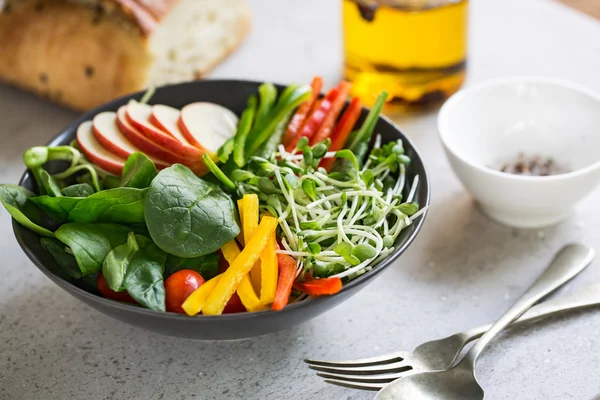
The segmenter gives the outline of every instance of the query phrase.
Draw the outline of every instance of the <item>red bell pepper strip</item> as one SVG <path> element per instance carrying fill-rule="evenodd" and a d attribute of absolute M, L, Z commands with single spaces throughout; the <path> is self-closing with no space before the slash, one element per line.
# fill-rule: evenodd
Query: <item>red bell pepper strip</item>
<path fill-rule="evenodd" d="M 315 76 L 311 82 L 312 94 L 311 99 L 300 105 L 291 120 L 283 137 L 282 142 L 285 147 L 288 143 L 296 137 L 307 117 L 313 109 L 323 85 L 323 79 L 319 76 Z"/>
<path fill-rule="evenodd" d="M 339 92 L 338 97 L 334 101 L 331 109 L 325 118 L 321 126 L 313 137 L 310 142 L 311 146 L 330 137 L 335 124 L 349 94 L 352 84 L 346 81 L 342 81 L 338 84 L 337 89 Z"/>
<path fill-rule="evenodd" d="M 272 305 L 272 310 L 281 310 L 287 305 L 292 288 L 296 275 L 296 262 L 294 258 L 289 255 L 283 254 L 277 254 L 279 274 L 277 289 L 274 301 Z"/>
<path fill-rule="evenodd" d="M 361 113 L 362 105 L 358 98 L 353 98 L 350 104 L 339 120 L 330 136 L 332 141 L 329 151 L 338 151 L 343 149 L 344 145 L 347 140 Z M 326 158 L 321 161 L 320 166 L 329 171 L 334 162 L 334 158 Z"/>
<path fill-rule="evenodd" d="M 330 277 L 332 278 L 320 279 L 315 279 L 307 281 L 300 283 L 294 283 L 293 287 L 297 290 L 302 292 L 310 296 L 319 296 L 330 295 L 334 294 L 338 292 L 342 289 L 342 283 L 340 278 L 336 277 Z"/>
<path fill-rule="evenodd" d="M 339 93 L 338 89 L 336 88 L 330 90 L 320 102 L 316 108 L 314 108 L 297 135 L 290 141 L 286 147 L 286 151 L 290 152 L 295 148 L 301 137 L 306 137 L 311 140 L 323 123 L 327 115 L 332 108 L 334 100 L 338 97 Z"/>

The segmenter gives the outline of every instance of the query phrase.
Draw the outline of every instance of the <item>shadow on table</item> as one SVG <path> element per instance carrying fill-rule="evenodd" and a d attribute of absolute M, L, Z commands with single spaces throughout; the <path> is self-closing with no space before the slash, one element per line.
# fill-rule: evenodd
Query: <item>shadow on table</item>
<path fill-rule="evenodd" d="M 406 265 L 404 271 L 417 279 L 433 284 L 438 284 L 446 286 L 450 283 L 477 284 L 482 281 L 513 275 L 518 278 L 534 277 L 537 270 L 541 272 L 545 265 L 540 259 L 549 261 L 557 248 L 548 249 L 548 244 L 560 235 L 561 225 L 543 230 L 534 230 L 516 229 L 504 226 L 491 220 L 480 211 L 476 203 L 469 194 L 462 190 L 458 192 L 446 193 L 434 193 L 436 197 L 425 224 L 411 251 L 419 251 L 423 256 L 424 263 Z"/>
<path fill-rule="evenodd" d="M 209 387 L 211 394 L 220 389 L 224 398 L 240 398 L 241 394 L 260 389 L 264 380 L 275 381 L 281 370 L 304 368 L 301 361 L 308 354 L 300 354 L 295 344 L 304 337 L 313 336 L 310 325 L 306 324 L 278 334 L 239 341 L 220 342 L 198 341 L 167 337 L 137 329 L 105 316 L 86 306 L 48 283 L 37 290 L 22 290 L 14 297 L 7 296 L 7 302 L 0 306 L 0 379 L 0 398 L 36 399 L 40 398 L 133 399 L 170 399 L 209 398 L 202 395 Z"/>

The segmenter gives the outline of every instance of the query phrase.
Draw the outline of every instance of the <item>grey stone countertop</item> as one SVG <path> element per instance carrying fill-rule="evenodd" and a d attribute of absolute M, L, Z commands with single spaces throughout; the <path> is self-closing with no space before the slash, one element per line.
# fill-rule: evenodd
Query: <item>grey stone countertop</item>
<path fill-rule="evenodd" d="M 374 394 L 326 385 L 301 362 L 304 357 L 333 358 L 370 356 L 394 350 L 410 350 L 423 341 L 438 338 L 495 319 L 524 291 L 563 243 L 582 240 L 600 250 L 600 190 L 583 202 L 566 222 L 545 230 L 515 230 L 495 224 L 481 214 L 453 174 L 442 151 L 435 129 L 435 112 L 427 115 L 395 118 L 398 124 L 420 149 L 431 178 L 433 201 L 425 228 L 407 252 L 376 281 L 341 306 L 305 324 L 274 335 L 236 342 L 199 342 L 169 338 L 139 330 L 109 318 L 89 308 L 58 288 L 29 262 L 14 239 L 8 215 L 0 211 L 0 400 L 206 399 L 371 399 Z M 540 75 L 568 79 L 600 91 L 600 23 L 554 2 L 543 0 L 471 0 L 469 83 L 504 75 Z M 591 400 L 600 395 L 600 309 L 571 314 L 511 331 L 494 343 L 479 364 L 478 375 L 489 400 Z M 254 27 L 245 44 L 210 76 L 308 82 L 313 74 L 322 74 L 330 86 L 341 76 L 341 40 L 338 1 L 254 0 Z M 0 182 L 16 182 L 23 170 L 21 155 L 27 147 L 46 142 L 77 115 L 14 89 L 0 85 L 0 129 L 3 138 L 0 147 Z M 596 261 L 558 295 L 600 282 L 600 261 Z"/>

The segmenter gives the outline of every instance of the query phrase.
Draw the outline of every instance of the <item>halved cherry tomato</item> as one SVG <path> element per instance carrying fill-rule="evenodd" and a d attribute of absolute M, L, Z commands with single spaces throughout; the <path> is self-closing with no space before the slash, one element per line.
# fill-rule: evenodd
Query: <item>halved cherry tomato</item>
<path fill-rule="evenodd" d="M 166 300 L 165 301 L 166 309 L 167 311 L 185 314 L 185 312 L 181 306 L 188 296 L 206 282 L 203 277 L 197 272 L 192 270 L 181 270 L 172 274 L 164 283 Z"/>
<path fill-rule="evenodd" d="M 107 281 L 101 273 L 97 277 L 97 283 L 98 289 L 102 296 L 108 299 L 114 300 L 122 302 L 131 303 L 136 304 L 137 303 L 126 291 L 118 292 L 114 291 L 109 287 Z"/>

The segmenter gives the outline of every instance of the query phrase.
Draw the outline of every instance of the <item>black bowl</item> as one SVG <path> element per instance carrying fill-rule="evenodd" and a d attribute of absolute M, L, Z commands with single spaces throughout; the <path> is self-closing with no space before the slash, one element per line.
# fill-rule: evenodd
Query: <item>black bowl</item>
<path fill-rule="evenodd" d="M 85 282 L 72 279 L 61 270 L 47 251 L 41 246 L 39 236 L 13 221 L 13 229 L 18 242 L 31 261 L 50 279 L 73 296 L 106 315 L 135 326 L 166 335 L 205 340 L 226 340 L 246 338 L 280 331 L 309 320 L 348 299 L 393 263 L 410 245 L 422 227 L 425 214 L 404 230 L 398 238 L 395 251 L 371 270 L 347 284 L 335 295 L 309 299 L 289 305 L 279 312 L 268 311 L 210 316 L 190 317 L 173 313 L 164 313 L 105 299 L 98 294 L 95 288 L 86 286 Z M 248 97 L 256 92 L 260 82 L 227 80 L 208 80 L 181 84 L 158 88 L 150 103 L 160 103 L 179 108 L 194 101 L 208 101 L 223 105 L 240 115 L 244 108 Z M 409 183 L 417 173 L 421 178 L 415 199 L 423 206 L 429 205 L 429 182 L 422 160 L 412 144 L 387 118 L 380 117 L 375 130 L 382 135 L 383 143 L 402 138 L 407 155 L 412 159 L 408 173 Z M 85 114 L 50 141 L 49 146 L 65 145 L 74 139 L 78 125 L 100 112 L 116 110 L 133 98 L 140 99 L 143 93 L 137 93 L 113 101 Z M 35 186 L 32 176 L 27 170 L 18 184 L 31 189 Z M 369 111 L 363 108 L 360 123 Z"/>

